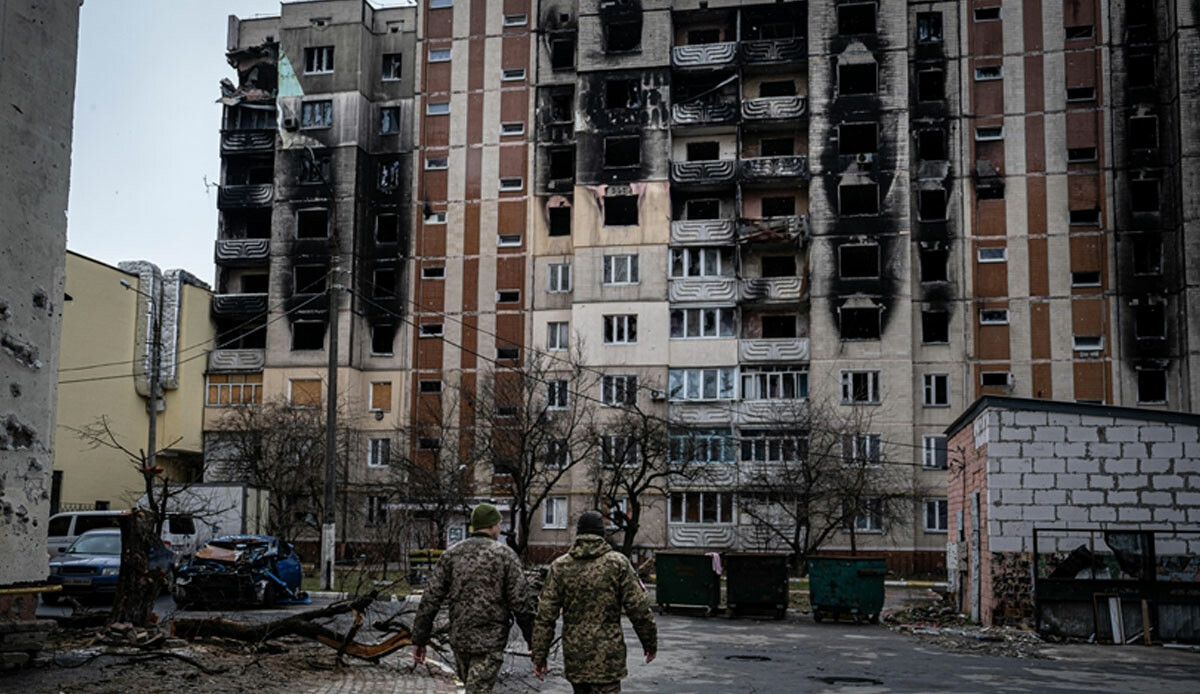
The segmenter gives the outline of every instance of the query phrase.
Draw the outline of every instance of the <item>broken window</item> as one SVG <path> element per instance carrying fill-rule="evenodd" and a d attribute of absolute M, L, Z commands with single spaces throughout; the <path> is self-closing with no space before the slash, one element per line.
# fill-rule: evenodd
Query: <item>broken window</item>
<path fill-rule="evenodd" d="M 1004 136 L 1004 130 L 1002 125 L 997 125 L 993 126 L 977 126 L 975 129 L 975 141 L 993 141 L 1002 140 Z"/>
<path fill-rule="evenodd" d="M 1128 57 L 1128 82 L 1130 87 L 1153 87 L 1156 81 L 1155 59 L 1153 54 L 1133 54 Z"/>
<path fill-rule="evenodd" d="M 673 279 L 692 277 L 718 277 L 722 275 L 722 254 L 720 248 L 700 248 L 687 247 L 671 249 L 669 255 L 669 277 Z"/>
<path fill-rule="evenodd" d="M 917 76 L 918 88 L 918 101 L 939 101 L 945 98 L 945 71 L 941 69 L 926 69 L 918 71 Z"/>
<path fill-rule="evenodd" d="M 977 260 L 981 263 L 994 263 L 1007 262 L 1007 249 L 1004 247 L 984 247 L 977 250 Z"/>
<path fill-rule="evenodd" d="M 878 123 L 843 123 L 838 126 L 838 140 L 839 154 L 848 155 L 867 153 L 873 153 L 878 151 Z"/>
<path fill-rule="evenodd" d="M 265 349 L 266 325 L 265 321 L 245 322 L 238 321 L 231 326 L 221 323 L 217 325 L 218 340 L 217 344 L 219 349 Z"/>
<path fill-rule="evenodd" d="M 387 214 L 378 214 L 376 217 L 376 229 L 375 238 L 377 243 L 384 244 L 388 244 L 397 243 L 399 236 L 399 215 L 389 213 Z"/>
<path fill-rule="evenodd" d="M 938 12 L 919 12 L 917 15 L 917 39 L 918 43 L 940 43 L 943 39 L 943 28 L 942 13 Z"/>
<path fill-rule="evenodd" d="M 292 342 L 291 347 L 292 351 L 305 350 L 320 350 L 324 348 L 324 341 L 326 325 L 324 321 L 296 321 L 292 326 Z"/>
<path fill-rule="evenodd" d="M 252 107 L 247 105 L 227 107 L 225 113 L 225 128 L 231 130 L 263 130 L 267 129 L 274 130 L 276 126 L 276 112 L 273 106 L 265 107 Z"/>
<path fill-rule="evenodd" d="M 949 314 L 944 311 L 922 311 L 921 315 L 922 335 L 922 342 L 926 344 L 944 344 L 949 342 Z"/>
<path fill-rule="evenodd" d="M 322 100 L 320 101 L 307 101 L 302 103 L 301 108 L 301 128 L 328 128 L 332 126 L 332 100 Z"/>
<path fill-rule="evenodd" d="M 1135 336 L 1140 339 L 1162 339 L 1166 337 L 1166 318 L 1165 305 L 1161 303 L 1147 303 L 1143 302 L 1135 307 Z"/>
<path fill-rule="evenodd" d="M 426 280 L 443 280 L 445 277 L 445 266 L 427 266 L 421 268 L 421 279 Z"/>
<path fill-rule="evenodd" d="M 550 98 L 550 123 L 571 123 L 574 119 L 574 95 L 573 91 L 562 91 L 553 93 Z"/>
<path fill-rule="evenodd" d="M 974 75 L 976 81 L 986 81 L 999 80 L 1003 78 L 1003 65 L 991 65 L 989 66 L 980 66 L 975 68 Z"/>
<path fill-rule="evenodd" d="M 573 179 L 575 174 L 575 153 L 573 148 L 550 149 L 549 156 L 549 178 L 554 180 Z"/>
<path fill-rule="evenodd" d="M 974 20 L 977 22 L 992 21 L 1000 21 L 1000 5 L 987 7 L 979 7 L 974 9 Z"/>
<path fill-rule="evenodd" d="M 604 160 L 603 164 L 605 168 L 622 168 L 635 167 L 640 164 L 641 144 L 641 136 L 620 136 L 618 137 L 605 137 L 604 142 Z"/>
<path fill-rule="evenodd" d="M 1158 120 L 1156 116 L 1141 116 L 1129 118 L 1128 142 L 1133 149 L 1152 149 L 1158 147 Z"/>
<path fill-rule="evenodd" d="M 1130 180 L 1130 199 L 1132 211 L 1140 213 L 1147 212 L 1156 212 L 1160 210 L 1160 197 L 1159 180 Z"/>
<path fill-rule="evenodd" d="M 397 274 L 395 268 L 378 268 L 373 271 L 372 280 L 371 295 L 375 298 L 392 298 L 396 296 L 396 282 Z"/>
<path fill-rule="evenodd" d="M 1082 209 L 1078 210 L 1069 210 L 1069 224 L 1074 225 L 1094 226 L 1100 224 L 1100 211 L 1097 209 Z"/>
<path fill-rule="evenodd" d="M 557 70 L 573 69 L 575 65 L 575 46 L 576 42 L 574 33 L 560 35 L 554 35 L 550 41 L 550 59 L 552 69 Z"/>
<path fill-rule="evenodd" d="M 269 290 L 269 273 L 252 273 L 241 276 L 241 292 L 251 294 L 266 294 Z"/>
<path fill-rule="evenodd" d="M 760 142 L 760 156 L 766 157 L 787 156 L 793 156 L 795 153 L 795 143 L 793 138 L 789 137 L 785 138 L 763 138 Z"/>
<path fill-rule="evenodd" d="M 837 7 L 838 34 L 843 35 L 868 34 L 876 32 L 876 5 L 872 3 L 844 4 Z"/>
<path fill-rule="evenodd" d="M 880 308 L 844 308 L 839 309 L 840 321 L 840 336 L 842 340 L 872 340 L 880 338 Z"/>
<path fill-rule="evenodd" d="M 947 437 L 943 436 L 924 436 L 922 440 L 922 455 L 923 467 L 931 469 L 947 469 Z"/>
<path fill-rule="evenodd" d="M 380 124 L 379 128 L 380 134 L 397 134 L 400 130 L 400 115 L 398 107 L 382 107 L 380 110 Z"/>
<path fill-rule="evenodd" d="M 603 344 L 637 344 L 637 316 L 633 314 L 619 314 L 603 316 Z"/>
<path fill-rule="evenodd" d="M 1008 309 L 980 309 L 980 325 L 1006 325 L 1009 321 L 1009 314 Z"/>
<path fill-rule="evenodd" d="M 605 105 L 607 109 L 632 109 L 641 107 L 641 86 L 639 81 L 635 79 L 614 79 L 606 81 L 605 90 Z"/>
<path fill-rule="evenodd" d="M 520 290 L 498 290 L 497 294 L 496 303 L 519 303 L 520 299 Z"/>
<path fill-rule="evenodd" d="M 877 91 L 877 66 L 875 62 L 838 65 L 838 94 L 842 96 L 850 95 L 871 94 Z"/>
<path fill-rule="evenodd" d="M 796 202 L 794 196 L 770 196 L 762 198 L 761 204 L 763 217 L 774 217 L 795 216 Z"/>
<path fill-rule="evenodd" d="M 1165 403 L 1167 399 L 1167 375 L 1165 370 L 1157 369 L 1141 369 L 1137 370 L 1138 403 Z"/>
<path fill-rule="evenodd" d="M 1097 160 L 1097 147 L 1086 147 L 1084 148 L 1068 148 L 1067 153 L 1067 159 L 1068 163 L 1074 163 L 1093 162 Z"/>
<path fill-rule="evenodd" d="M 920 268 L 920 282 L 943 282 L 948 281 L 948 250 L 941 248 L 930 248 L 922 247 L 919 252 Z"/>
<path fill-rule="evenodd" d="M 881 400 L 879 371 L 841 371 L 841 399 L 843 404 L 878 404 Z"/>
<path fill-rule="evenodd" d="M 304 49 L 305 61 L 305 74 L 319 74 L 332 73 L 334 69 L 334 46 L 321 46 L 317 47 L 309 47 Z"/>
<path fill-rule="evenodd" d="M 720 218 L 720 204 L 719 200 L 713 199 L 698 199 L 687 201 L 684 206 L 684 218 L 688 220 L 714 220 Z"/>
<path fill-rule="evenodd" d="M 796 92 L 794 80 L 773 80 L 760 83 L 759 88 L 759 98 L 782 97 L 787 97 L 794 96 Z"/>
<path fill-rule="evenodd" d="M 946 191 L 942 189 L 919 190 L 918 205 L 918 213 L 921 221 L 942 221 L 946 219 L 947 200 Z"/>
<path fill-rule="evenodd" d="M 322 184 L 330 180 L 331 174 L 331 158 L 329 154 L 310 156 L 303 152 L 300 156 L 300 166 L 299 183 L 304 184 Z"/>
<path fill-rule="evenodd" d="M 761 276 L 765 278 L 778 277 L 793 277 L 797 276 L 796 267 L 796 261 L 794 255 L 769 255 L 761 257 Z"/>
<path fill-rule="evenodd" d="M 1132 243 L 1132 250 L 1134 271 L 1135 275 L 1155 275 L 1161 273 L 1162 242 L 1156 237 L 1142 234 L 1134 237 Z"/>
<path fill-rule="evenodd" d="M 556 237 L 571 235 L 571 220 L 572 216 L 570 207 L 561 206 L 549 208 L 549 236 Z"/>
<path fill-rule="evenodd" d="M 872 244 L 870 245 L 844 245 L 839 247 L 839 276 L 845 279 L 877 278 L 880 274 L 880 254 L 878 245 Z"/>
<path fill-rule="evenodd" d="M 382 70 L 381 72 L 383 81 L 397 81 L 402 79 L 402 54 L 398 53 L 388 53 L 382 55 Z"/>
<path fill-rule="evenodd" d="M 424 393 L 438 393 L 442 392 L 442 382 L 439 380 L 423 379 L 419 381 L 419 392 Z"/>
<path fill-rule="evenodd" d="M 1081 102 L 1094 101 L 1096 96 L 1096 91 L 1094 86 L 1081 86 L 1077 87 L 1068 87 L 1066 90 L 1066 100 L 1069 102 Z"/>
<path fill-rule="evenodd" d="M 516 361 L 520 359 L 520 347 L 497 347 L 496 352 L 498 360 L 503 360 Z"/>
<path fill-rule="evenodd" d="M 917 139 L 919 160 L 926 161 L 939 161 L 947 159 L 945 132 L 940 129 L 918 130 Z"/>
<path fill-rule="evenodd" d="M 686 146 L 686 155 L 688 161 L 710 161 L 719 159 L 719 143 L 715 141 L 705 141 L 703 142 L 689 142 Z"/>
<path fill-rule="evenodd" d="M 373 354 L 384 355 L 393 354 L 393 349 L 395 326 L 391 324 L 379 324 L 371 326 L 371 351 Z"/>
<path fill-rule="evenodd" d="M 401 179 L 404 169 L 400 160 L 379 163 L 378 178 L 378 186 L 380 190 L 389 191 L 396 189 L 401 184 Z"/>
<path fill-rule="evenodd" d="M 873 183 L 865 184 L 843 184 L 839 186 L 839 214 L 844 216 L 865 215 L 874 215 L 879 214 L 878 185 Z"/>
<path fill-rule="evenodd" d="M 700 29 L 692 29 L 687 32 L 687 45 L 692 45 L 718 43 L 721 41 L 721 33 L 719 28 L 702 28 Z"/>
<path fill-rule="evenodd" d="M 1078 40 L 1084 40 L 1093 38 L 1094 34 L 1094 29 L 1092 25 L 1075 26 L 1065 27 L 1065 40 L 1069 41 Z"/>
<path fill-rule="evenodd" d="M 294 290 L 295 294 L 315 294 L 324 292 L 326 288 L 326 277 L 328 273 L 327 268 L 323 265 L 296 265 L 293 272 Z"/>
<path fill-rule="evenodd" d="M 944 407 L 949 406 L 949 378 L 948 374 L 925 374 L 923 377 L 923 405 L 927 407 Z"/>
<path fill-rule="evenodd" d="M 638 225 L 638 198 L 634 195 L 624 195 L 622 196 L 608 196 L 604 198 L 604 226 L 610 226 Z"/>
<path fill-rule="evenodd" d="M 670 314 L 670 336 L 674 339 L 694 339 L 735 337 L 735 308 L 696 308 L 694 309 L 671 309 Z"/>
<path fill-rule="evenodd" d="M 761 338 L 770 339 L 796 338 L 796 318 L 794 314 L 788 314 L 786 315 L 763 315 L 761 318 Z"/>
<path fill-rule="evenodd" d="M 1005 187 L 1001 179 L 994 177 L 976 182 L 976 195 L 979 200 L 988 200 L 1003 199 L 1005 194 Z"/>
<path fill-rule="evenodd" d="M 639 262 L 637 254 L 624 254 L 620 255 L 603 255 L 602 283 L 606 285 L 622 285 L 637 284 L 639 280 Z"/>
<path fill-rule="evenodd" d="M 442 336 L 444 332 L 444 328 L 442 323 L 424 323 L 419 326 L 419 337 L 435 337 Z"/>
<path fill-rule="evenodd" d="M 324 209 L 307 209 L 297 211 L 297 225 L 296 237 L 300 239 L 311 238 L 326 238 L 328 234 L 328 211 Z"/>
<path fill-rule="evenodd" d="M 982 387 L 990 387 L 1007 388 L 1011 386 L 1011 373 L 1007 371 L 984 371 L 980 373 Z"/>
<path fill-rule="evenodd" d="M 642 22 L 639 18 L 634 20 L 612 21 L 605 22 L 604 29 L 604 44 L 605 52 L 609 53 L 628 52 L 640 50 L 641 44 Z"/>

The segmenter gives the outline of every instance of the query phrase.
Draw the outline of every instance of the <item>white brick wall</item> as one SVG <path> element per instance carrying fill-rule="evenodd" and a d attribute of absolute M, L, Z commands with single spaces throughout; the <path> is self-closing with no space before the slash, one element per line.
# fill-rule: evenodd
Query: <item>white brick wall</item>
<path fill-rule="evenodd" d="M 1123 528 L 1200 530 L 1200 426 L 1062 413 L 1002 411 L 985 413 L 992 415 L 988 446 L 989 546 L 992 552 L 1032 551 L 1032 528 L 1082 528 L 1114 524 Z M 1041 551 L 1054 549 L 1043 544 Z"/>

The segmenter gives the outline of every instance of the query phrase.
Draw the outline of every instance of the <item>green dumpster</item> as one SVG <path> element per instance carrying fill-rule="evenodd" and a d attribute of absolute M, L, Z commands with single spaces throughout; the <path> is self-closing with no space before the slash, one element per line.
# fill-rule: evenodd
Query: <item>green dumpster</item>
<path fill-rule="evenodd" d="M 849 617 L 858 622 L 865 618 L 872 623 L 877 623 L 884 603 L 884 582 L 886 571 L 886 560 L 881 556 L 827 556 L 808 558 L 810 601 L 814 619 L 819 622 L 828 616 L 835 620 L 842 617 Z"/>
<path fill-rule="evenodd" d="M 784 554 L 750 553 L 730 553 L 723 554 L 724 568 L 726 579 L 726 600 L 728 612 L 732 617 L 741 614 L 770 614 L 779 620 L 785 616 L 789 601 L 788 556 Z"/>
<path fill-rule="evenodd" d="M 655 556 L 656 584 L 656 601 L 660 612 L 668 612 L 673 608 L 700 608 L 709 616 L 715 613 L 720 603 L 720 577 L 714 570 L 713 557 L 700 553 L 670 552 L 657 552 Z"/>

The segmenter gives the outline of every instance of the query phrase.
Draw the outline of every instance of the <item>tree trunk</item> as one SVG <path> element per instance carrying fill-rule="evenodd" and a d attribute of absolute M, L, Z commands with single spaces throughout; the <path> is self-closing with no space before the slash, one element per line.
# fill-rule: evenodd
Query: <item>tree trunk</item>
<path fill-rule="evenodd" d="M 149 567 L 149 547 L 159 539 L 154 535 L 155 514 L 148 510 L 139 508 L 120 516 L 119 525 L 121 532 L 121 562 L 114 604 L 109 616 L 109 623 L 129 623 L 139 627 L 145 627 L 149 625 L 155 601 L 167 583 L 166 575 L 161 569 Z"/>

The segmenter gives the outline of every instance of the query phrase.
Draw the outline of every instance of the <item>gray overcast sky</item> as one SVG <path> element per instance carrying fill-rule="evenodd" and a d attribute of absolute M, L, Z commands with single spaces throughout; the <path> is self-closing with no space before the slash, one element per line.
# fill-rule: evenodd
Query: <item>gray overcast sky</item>
<path fill-rule="evenodd" d="M 67 248 L 112 264 L 125 260 L 148 260 L 163 268 L 183 268 L 212 284 L 214 273 L 212 258 L 217 222 L 216 191 L 204 185 L 220 181 L 218 80 L 237 77 L 224 58 L 228 14 L 243 17 L 279 14 L 280 0 L 85 0 L 81 10 Z M 382 1 L 375 6 L 395 6 L 405 2 Z"/>

